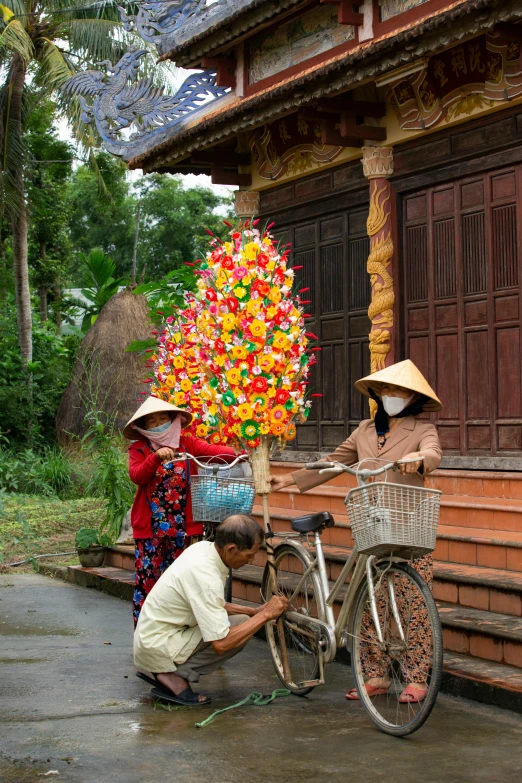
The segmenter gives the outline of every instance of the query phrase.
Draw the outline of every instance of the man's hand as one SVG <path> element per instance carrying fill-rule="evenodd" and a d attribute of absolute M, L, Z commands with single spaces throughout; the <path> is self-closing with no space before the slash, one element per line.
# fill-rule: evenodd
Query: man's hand
<path fill-rule="evenodd" d="M 418 459 L 422 457 L 422 453 L 418 452 L 413 452 L 404 456 L 402 459 L 407 460 L 414 460 L 416 457 L 418 461 L 410 462 L 404 464 L 400 464 L 400 473 L 404 475 L 407 474 L 412 474 L 418 472 L 422 465 L 422 459 Z"/>
<path fill-rule="evenodd" d="M 262 608 L 268 620 L 277 619 L 285 611 L 289 608 L 289 602 L 287 598 L 283 596 L 278 595 L 272 597 Z"/>
<path fill-rule="evenodd" d="M 270 475 L 271 491 L 276 492 L 294 483 L 291 475 Z"/>
<path fill-rule="evenodd" d="M 156 451 L 156 455 L 163 461 L 168 460 L 172 460 L 175 456 L 175 450 L 168 447 L 164 447 Z"/>

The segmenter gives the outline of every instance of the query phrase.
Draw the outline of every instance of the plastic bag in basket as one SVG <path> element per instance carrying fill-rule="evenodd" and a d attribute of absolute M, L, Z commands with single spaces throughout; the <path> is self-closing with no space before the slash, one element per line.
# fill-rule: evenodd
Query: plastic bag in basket
<path fill-rule="evenodd" d="M 223 482 L 218 479 L 214 481 L 206 481 L 204 487 L 200 488 L 199 493 L 199 502 L 216 511 L 222 510 L 230 514 L 250 514 L 255 493 L 253 486 L 247 483 L 227 481 Z"/>

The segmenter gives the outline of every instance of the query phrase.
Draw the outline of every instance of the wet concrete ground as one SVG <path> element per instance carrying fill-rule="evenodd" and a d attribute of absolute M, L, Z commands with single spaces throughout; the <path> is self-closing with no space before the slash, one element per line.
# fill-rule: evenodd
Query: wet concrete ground
<path fill-rule="evenodd" d="M 155 710 L 146 685 L 135 677 L 131 656 L 132 621 L 128 602 L 38 575 L 0 576 L 0 783 L 34 783 L 48 779 L 73 783 L 159 783 L 165 781 L 180 783 L 301 783 L 323 781 L 359 783 L 421 781 L 425 783 L 509 782 L 522 780 L 522 721 L 521 716 L 442 695 L 425 727 L 407 739 L 394 739 L 376 730 L 356 703 L 348 703 L 342 695 L 351 684 L 350 669 L 335 663 L 328 668 L 328 684 L 304 699 L 289 696 L 266 707 L 247 706 L 222 716 L 205 729 L 195 729 L 194 722 L 256 690 L 266 693 L 279 686 L 264 643 L 256 639 L 227 667 L 202 681 L 215 698 L 211 708 Z M 42 776 L 52 770 L 60 775 Z"/>

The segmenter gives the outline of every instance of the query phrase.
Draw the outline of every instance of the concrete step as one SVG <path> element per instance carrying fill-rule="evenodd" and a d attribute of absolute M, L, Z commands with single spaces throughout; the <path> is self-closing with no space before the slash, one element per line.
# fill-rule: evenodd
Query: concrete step
<path fill-rule="evenodd" d="M 445 650 L 522 668 L 522 618 L 520 617 L 437 601 L 443 629 Z M 259 565 L 249 565 L 233 573 L 233 596 L 254 602 L 261 600 L 259 591 L 262 579 L 263 568 Z M 336 617 L 340 607 L 340 602 L 335 602 L 334 611 Z"/>
<path fill-rule="evenodd" d="M 444 669 L 442 690 L 453 695 L 477 700 L 477 701 L 522 713 L 522 672 L 520 667 L 481 659 L 470 655 L 446 650 L 444 658 Z M 130 601 L 133 594 L 133 575 L 128 569 L 105 567 L 85 569 L 80 566 L 72 566 L 60 569 L 60 573 L 56 573 L 49 565 L 42 565 L 42 572 L 57 577 L 64 578 L 73 583 L 105 592 Z M 241 584 L 252 586 L 248 596 L 235 594 L 234 599 L 238 603 L 250 606 L 259 604 L 259 588 L 262 569 L 258 566 L 252 566 L 241 569 Z M 347 656 L 342 654 L 338 656 L 339 662 L 346 662 Z"/>

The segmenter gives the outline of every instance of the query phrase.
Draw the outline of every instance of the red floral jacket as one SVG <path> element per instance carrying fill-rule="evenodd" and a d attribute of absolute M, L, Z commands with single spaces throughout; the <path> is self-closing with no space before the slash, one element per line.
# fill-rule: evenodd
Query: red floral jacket
<path fill-rule="evenodd" d="M 134 539 L 152 538 L 151 511 L 151 483 L 161 462 L 146 440 L 138 440 L 129 445 L 129 474 L 132 482 L 139 486 L 131 510 L 131 521 Z M 231 461 L 237 456 L 231 447 L 212 445 L 189 434 L 182 436 L 180 440 L 179 451 L 188 453 L 197 458 L 216 456 L 228 457 L 227 461 Z M 189 484 L 185 516 L 187 536 L 202 535 L 202 524 L 193 522 Z M 189 473 L 197 475 L 197 466 L 191 461 Z"/>

